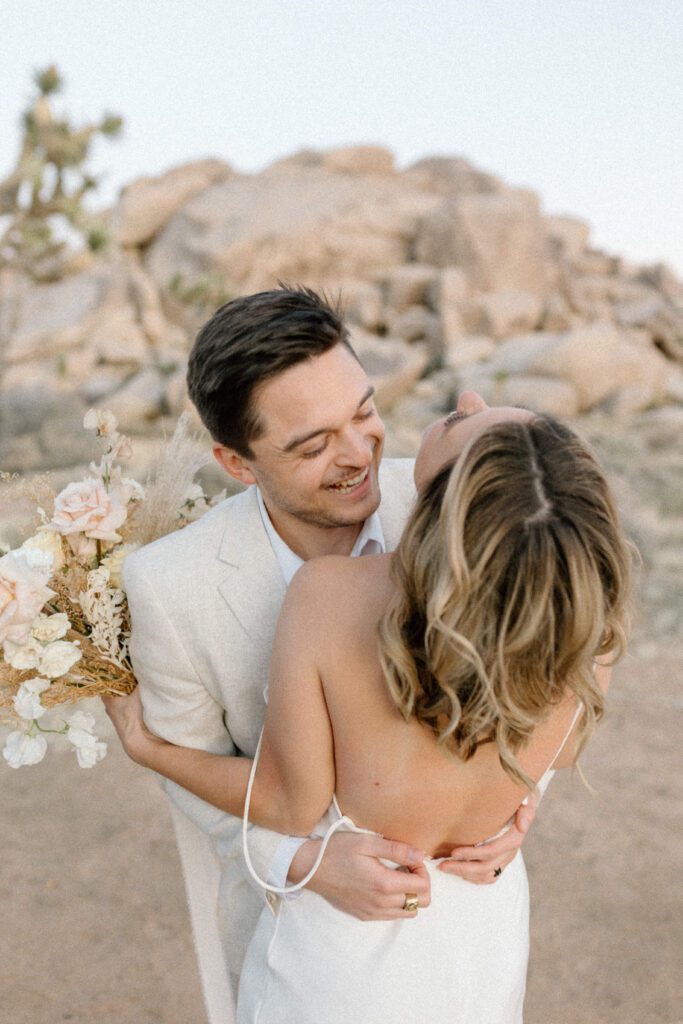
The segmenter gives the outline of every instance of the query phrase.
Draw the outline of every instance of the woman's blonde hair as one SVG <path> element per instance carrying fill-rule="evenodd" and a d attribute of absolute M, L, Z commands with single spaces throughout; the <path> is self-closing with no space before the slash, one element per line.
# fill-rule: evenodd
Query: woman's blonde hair
<path fill-rule="evenodd" d="M 393 700 L 406 719 L 413 716 L 430 726 L 446 748 L 467 761 L 482 743 L 495 742 L 503 769 L 518 783 L 534 788 L 516 756 L 548 713 L 571 692 L 584 706 L 577 737 L 582 748 L 604 711 L 604 695 L 594 676 L 594 658 L 606 655 L 616 661 L 625 647 L 631 557 L 629 544 L 621 530 L 613 497 L 600 467 L 589 449 L 569 428 L 548 417 L 539 416 L 528 422 L 510 421 L 496 424 L 471 440 L 453 463 L 442 470 L 420 495 L 395 555 L 393 569 L 397 592 L 380 623 L 380 657 Z"/>

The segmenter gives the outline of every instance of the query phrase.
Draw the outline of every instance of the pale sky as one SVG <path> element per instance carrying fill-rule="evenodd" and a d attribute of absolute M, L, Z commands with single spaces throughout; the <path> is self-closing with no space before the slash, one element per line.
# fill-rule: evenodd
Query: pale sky
<path fill-rule="evenodd" d="M 108 172 L 100 202 L 112 202 L 122 184 L 189 160 L 215 155 L 248 172 L 303 147 L 324 148 L 372 141 L 390 147 L 402 167 L 425 155 L 462 155 L 511 184 L 529 186 L 539 192 L 546 212 L 580 215 L 593 225 L 593 244 L 638 262 L 666 261 L 683 277 L 683 0 L 256 0 L 0 0 L 0 177 L 9 171 L 17 151 L 17 121 L 30 93 L 31 71 L 55 62 L 67 81 L 63 104 L 70 114 L 85 122 L 110 109 L 126 118 L 124 137 L 98 146 L 94 169 Z"/>

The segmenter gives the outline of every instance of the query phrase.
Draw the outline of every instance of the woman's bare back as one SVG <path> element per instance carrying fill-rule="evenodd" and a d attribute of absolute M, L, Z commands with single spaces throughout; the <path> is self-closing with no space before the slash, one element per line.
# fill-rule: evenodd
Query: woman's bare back
<path fill-rule="evenodd" d="M 463 762 L 438 746 L 433 730 L 414 719 L 406 722 L 391 700 L 378 658 L 377 627 L 394 589 L 390 577 L 391 555 L 355 559 L 329 558 L 320 587 L 319 622 L 312 645 L 334 734 L 337 797 L 343 812 L 361 826 L 412 844 L 434 856 L 446 856 L 456 845 L 476 843 L 495 834 L 512 815 L 527 793 L 503 772 L 494 743 L 483 744 L 468 762 Z M 575 714 L 576 702 L 568 699 L 550 714 L 519 759 L 530 777 L 537 781 L 551 765 Z"/>

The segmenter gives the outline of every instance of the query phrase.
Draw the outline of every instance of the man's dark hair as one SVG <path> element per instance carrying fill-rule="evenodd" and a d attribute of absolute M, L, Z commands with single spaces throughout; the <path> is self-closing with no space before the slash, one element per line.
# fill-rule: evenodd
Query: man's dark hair
<path fill-rule="evenodd" d="M 354 355 L 340 311 L 310 288 L 282 286 L 278 289 L 237 298 L 218 309 L 200 331 L 189 356 L 187 382 L 189 394 L 203 422 L 215 440 L 247 458 L 253 455 L 249 444 L 262 434 L 263 428 L 254 409 L 254 393 L 260 385 L 300 362 L 321 354 L 341 343 Z"/>

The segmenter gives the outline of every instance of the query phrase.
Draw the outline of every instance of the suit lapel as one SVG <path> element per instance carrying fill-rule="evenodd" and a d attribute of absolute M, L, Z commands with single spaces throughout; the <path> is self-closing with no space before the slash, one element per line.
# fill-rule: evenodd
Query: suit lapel
<path fill-rule="evenodd" d="M 255 487 L 251 487 L 237 497 L 230 505 L 218 554 L 219 560 L 224 563 L 225 575 L 218 588 L 223 599 L 246 635 L 258 642 L 266 638 L 269 649 L 286 588 L 283 575 L 264 528 L 258 506 Z"/>

